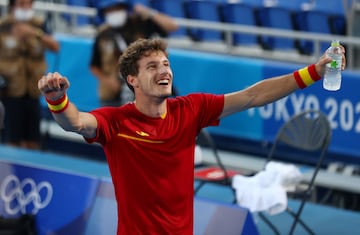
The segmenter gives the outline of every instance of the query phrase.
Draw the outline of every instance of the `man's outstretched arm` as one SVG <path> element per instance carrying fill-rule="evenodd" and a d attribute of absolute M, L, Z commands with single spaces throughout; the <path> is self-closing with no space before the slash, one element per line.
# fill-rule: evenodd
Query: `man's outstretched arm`
<path fill-rule="evenodd" d="M 280 99 L 286 96 L 300 88 L 304 88 L 321 79 L 325 72 L 325 67 L 327 63 L 331 62 L 332 59 L 328 57 L 324 54 L 318 61 L 316 64 L 313 64 L 292 73 L 262 80 L 247 88 L 236 92 L 225 94 L 225 100 L 223 112 L 220 117 L 224 117 L 237 112 L 245 110 L 249 108 L 262 106 Z M 344 70 L 346 62 L 345 59 L 345 50 L 343 47 L 343 57 L 342 70 Z"/>

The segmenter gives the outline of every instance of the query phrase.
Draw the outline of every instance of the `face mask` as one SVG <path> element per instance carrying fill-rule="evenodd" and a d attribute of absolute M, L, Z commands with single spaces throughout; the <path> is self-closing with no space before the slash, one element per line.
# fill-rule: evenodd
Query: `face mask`
<path fill-rule="evenodd" d="M 34 15 L 34 13 L 33 9 L 28 9 L 16 8 L 14 11 L 14 16 L 16 20 L 23 21 L 27 21 L 31 19 Z"/>
<path fill-rule="evenodd" d="M 105 15 L 105 19 L 106 23 L 113 27 L 120 27 L 124 25 L 126 21 L 127 17 L 127 12 L 126 10 L 122 10 L 120 11 L 112 12 Z"/>

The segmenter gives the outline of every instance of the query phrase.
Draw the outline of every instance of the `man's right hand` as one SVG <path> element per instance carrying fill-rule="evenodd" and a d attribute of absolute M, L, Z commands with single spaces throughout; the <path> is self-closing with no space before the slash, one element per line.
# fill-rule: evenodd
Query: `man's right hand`
<path fill-rule="evenodd" d="M 56 72 L 54 73 L 47 73 L 49 74 L 43 76 L 38 82 L 38 88 L 47 99 L 52 100 L 54 101 L 59 99 L 64 96 L 66 92 L 70 85 L 70 84 L 67 78 Z"/>

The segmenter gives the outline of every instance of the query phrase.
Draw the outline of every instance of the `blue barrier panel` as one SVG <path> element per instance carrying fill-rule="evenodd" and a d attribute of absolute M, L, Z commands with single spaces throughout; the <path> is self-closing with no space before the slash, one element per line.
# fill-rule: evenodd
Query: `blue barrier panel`
<path fill-rule="evenodd" d="M 259 234 L 257 229 L 252 218 L 251 213 L 247 209 L 239 207 L 234 205 L 230 205 L 215 203 L 213 201 L 195 198 L 194 206 L 195 218 L 194 225 L 195 223 L 194 231 L 194 235 L 198 235 L 203 234 L 210 235 L 229 234 L 254 235 Z"/>
<path fill-rule="evenodd" d="M 260 142 L 271 142 L 281 124 L 294 114 L 308 108 L 316 108 L 327 114 L 333 128 L 333 137 L 330 147 L 330 153 L 348 155 L 358 161 L 360 157 L 360 148 L 355 141 L 359 138 L 360 128 L 360 105 L 359 98 L 356 88 L 360 86 L 360 76 L 359 72 L 343 71 L 343 82 L 341 90 L 336 92 L 329 92 L 324 90 L 320 81 L 308 89 L 300 90 L 277 102 L 258 108 L 248 110 L 223 119 L 219 127 L 210 127 L 210 132 L 219 136 L 243 139 Z M 300 64 L 275 62 L 271 61 L 238 57 L 175 49 L 170 49 L 170 60 L 174 75 L 174 84 L 181 95 L 197 92 L 226 93 L 242 89 L 256 82 L 266 78 L 292 72 L 304 66 Z M 99 106 L 96 90 L 96 80 L 90 72 L 88 64 L 89 63 L 92 40 L 88 39 L 75 38 L 67 36 L 58 36 L 62 46 L 57 65 L 53 66 L 70 79 L 71 87 L 69 95 L 72 101 L 84 110 L 89 110 Z M 48 54 L 49 64 L 54 64 L 54 56 Z"/>
<path fill-rule="evenodd" d="M 39 235 L 57 234 L 61 235 L 76 234 L 82 234 L 85 229 L 89 214 L 92 208 L 98 186 L 98 181 L 92 178 L 58 172 L 20 164 L 16 164 L 11 162 L 1 161 L 0 164 L 0 215 L 7 217 L 18 217 L 19 215 L 27 213 L 36 215 L 37 230 Z"/>

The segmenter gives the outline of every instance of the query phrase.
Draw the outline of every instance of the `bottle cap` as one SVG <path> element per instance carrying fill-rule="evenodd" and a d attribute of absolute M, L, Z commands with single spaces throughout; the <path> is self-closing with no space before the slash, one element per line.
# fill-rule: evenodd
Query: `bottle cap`
<path fill-rule="evenodd" d="M 334 47 L 339 46 L 340 45 L 339 40 L 334 40 L 331 42 L 331 46 Z"/>

